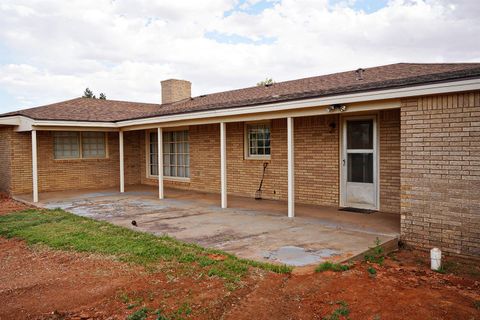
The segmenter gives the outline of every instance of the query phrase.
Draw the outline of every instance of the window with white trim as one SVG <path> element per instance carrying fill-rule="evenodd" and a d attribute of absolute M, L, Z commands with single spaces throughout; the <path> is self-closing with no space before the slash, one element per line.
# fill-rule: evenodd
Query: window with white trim
<path fill-rule="evenodd" d="M 165 177 L 190 178 L 190 172 L 189 141 L 189 134 L 188 130 L 184 130 L 178 131 L 163 132 L 163 173 Z M 150 144 L 149 160 L 150 174 L 152 176 L 158 176 L 158 147 L 157 132 L 151 132 L 149 136 Z"/>
<path fill-rule="evenodd" d="M 269 159 L 271 154 L 270 135 L 270 123 L 254 123 L 252 124 L 246 124 L 246 154 L 247 158 L 260 159 Z"/>
<path fill-rule="evenodd" d="M 54 159 L 71 159 L 106 158 L 106 136 L 104 132 L 54 132 Z"/>

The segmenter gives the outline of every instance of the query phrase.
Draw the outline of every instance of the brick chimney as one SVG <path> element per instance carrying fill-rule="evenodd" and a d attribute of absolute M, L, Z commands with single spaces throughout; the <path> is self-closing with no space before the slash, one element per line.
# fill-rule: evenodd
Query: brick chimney
<path fill-rule="evenodd" d="M 162 81 L 161 80 L 162 98 L 162 102 L 163 104 L 175 102 L 186 99 L 191 98 L 191 82 L 185 80 L 170 79 Z"/>

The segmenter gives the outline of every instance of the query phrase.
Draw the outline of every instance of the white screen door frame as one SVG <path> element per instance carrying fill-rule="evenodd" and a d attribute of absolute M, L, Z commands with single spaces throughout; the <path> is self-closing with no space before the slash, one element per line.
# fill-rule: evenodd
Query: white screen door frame
<path fill-rule="evenodd" d="M 341 133 L 340 172 L 340 177 L 341 181 L 340 188 L 340 207 L 351 207 L 365 209 L 379 210 L 379 163 L 378 123 L 376 114 L 367 116 L 347 116 L 341 118 L 342 128 Z M 347 137 L 348 121 L 355 121 L 357 120 L 371 120 L 373 124 L 372 140 L 373 144 L 372 149 L 347 149 Z M 364 154 L 371 153 L 373 156 L 372 183 L 364 183 L 348 182 L 348 164 L 349 154 Z M 358 196 L 352 197 L 357 192 Z"/>

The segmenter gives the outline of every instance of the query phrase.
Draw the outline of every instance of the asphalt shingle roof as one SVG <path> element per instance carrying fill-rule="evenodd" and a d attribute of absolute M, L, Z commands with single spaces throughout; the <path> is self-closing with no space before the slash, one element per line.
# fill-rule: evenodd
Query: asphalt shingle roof
<path fill-rule="evenodd" d="M 169 104 L 155 104 L 121 101 L 78 98 L 39 107 L 12 112 L 0 115 L 0 117 L 15 115 L 22 115 L 37 120 L 97 121 L 110 122 L 192 112 L 231 108 L 302 99 L 359 92 L 411 86 L 438 82 L 459 80 L 480 77 L 480 63 L 460 63 L 426 64 L 400 63 L 364 69 L 362 80 L 357 80 L 356 70 L 276 83 L 271 86 L 258 86 L 210 94 L 196 97 Z"/>

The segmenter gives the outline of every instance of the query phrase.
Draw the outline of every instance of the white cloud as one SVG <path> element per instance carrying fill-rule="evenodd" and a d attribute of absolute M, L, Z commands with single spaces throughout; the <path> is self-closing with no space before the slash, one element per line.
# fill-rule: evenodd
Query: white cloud
<path fill-rule="evenodd" d="M 241 11 L 235 11 L 227 16 L 223 14 L 239 6 L 237 0 L 206 0 L 202 1 L 106 0 L 49 1 L 5 0 L 0 5 L 0 55 L 6 49 L 11 60 L 0 66 L 0 92 L 8 92 L 20 105 L 0 107 L 0 113 L 22 106 L 33 106 L 79 96 L 87 85 L 97 93 L 103 90 L 109 98 L 116 99 L 155 102 L 160 102 L 160 80 L 172 77 L 187 79 L 193 82 L 194 95 L 252 85 L 268 75 L 277 81 L 402 61 L 427 62 L 480 61 L 480 42 L 474 41 L 480 33 L 479 13 L 480 5 L 477 1 L 418 0 L 414 1 L 391 0 L 386 7 L 370 14 L 352 9 L 354 1 L 330 3 L 326 0 L 292 0 L 272 1 L 270 7 L 257 14 L 248 14 L 245 8 L 258 4 L 259 0 L 250 0 L 240 4 Z M 257 40 L 273 38 L 273 43 L 219 43 L 204 36 L 208 32 Z"/>

